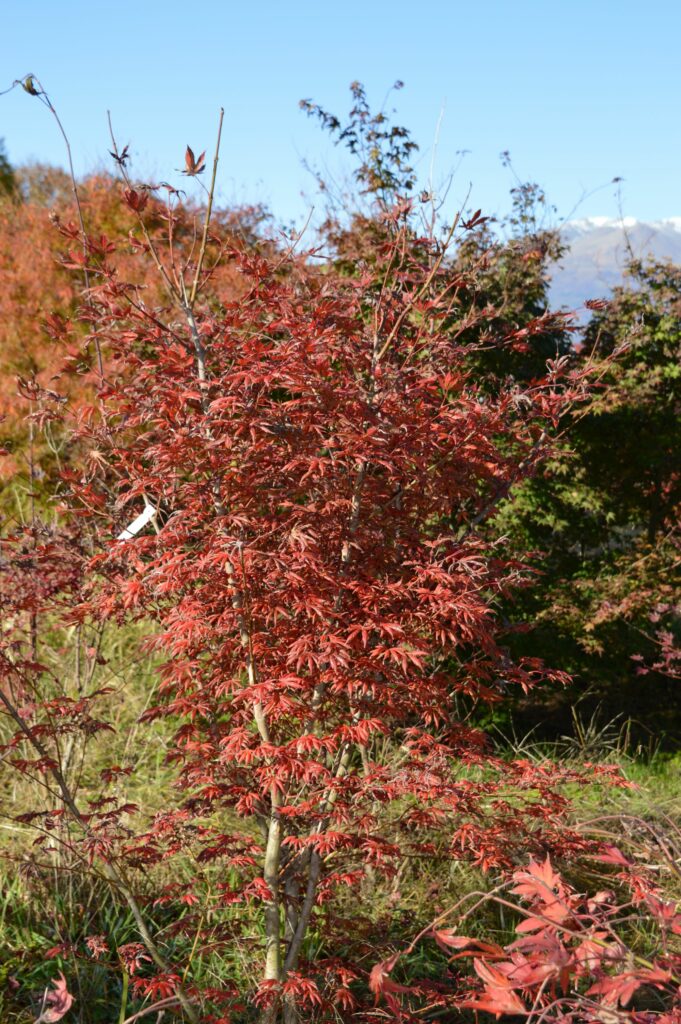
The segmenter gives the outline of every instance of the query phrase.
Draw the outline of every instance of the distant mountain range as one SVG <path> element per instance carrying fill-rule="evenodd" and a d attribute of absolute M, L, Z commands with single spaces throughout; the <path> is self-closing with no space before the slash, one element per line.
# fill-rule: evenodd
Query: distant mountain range
<path fill-rule="evenodd" d="M 627 259 L 627 242 L 636 256 L 651 254 L 658 258 L 667 258 L 681 264 L 681 217 L 672 217 L 664 220 L 645 222 L 632 218 L 614 219 L 603 217 L 592 217 L 566 223 L 562 230 L 562 235 L 569 248 L 560 265 L 552 271 L 551 298 L 554 308 L 565 307 L 578 310 L 586 299 L 607 297 L 611 287 L 622 281 L 622 269 Z"/>

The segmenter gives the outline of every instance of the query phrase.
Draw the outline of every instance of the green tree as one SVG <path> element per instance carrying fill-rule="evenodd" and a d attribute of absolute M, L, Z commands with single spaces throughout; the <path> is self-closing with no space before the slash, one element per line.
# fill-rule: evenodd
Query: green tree
<path fill-rule="evenodd" d="M 535 183 L 518 181 L 511 191 L 511 212 L 495 229 L 493 222 L 483 218 L 478 229 L 464 240 L 458 251 L 454 271 L 462 276 L 462 289 L 475 308 L 488 310 L 484 333 L 480 333 L 476 322 L 465 328 L 462 336 L 471 344 L 477 369 L 492 383 L 511 379 L 524 383 L 546 373 L 546 361 L 571 352 L 571 342 L 564 317 L 551 313 L 549 290 L 551 268 L 566 251 L 559 232 L 550 222 L 551 214 L 544 191 Z M 476 294 L 469 294 L 473 286 Z"/>
<path fill-rule="evenodd" d="M 564 433 L 555 455 L 538 476 L 523 485 L 501 511 L 495 525 L 500 535 L 508 535 L 518 550 L 536 550 L 540 581 L 507 614 L 524 629 L 512 642 L 517 652 L 528 649 L 574 675 L 589 714 L 599 707 L 603 721 L 620 714 L 637 721 L 639 737 L 679 735 L 678 682 L 661 666 L 642 679 L 640 662 L 654 664 L 659 633 L 679 634 L 678 583 L 679 544 L 678 517 L 681 481 L 681 267 L 651 260 L 630 262 L 626 283 L 614 290 L 612 301 L 595 310 L 575 359 L 579 366 L 593 365 L 596 383 L 588 403 L 573 411 L 561 426 Z M 541 721 L 557 732 L 567 727 L 575 690 L 568 695 L 551 694 L 553 717 L 546 715 L 546 707 L 525 707 L 527 724 Z"/>

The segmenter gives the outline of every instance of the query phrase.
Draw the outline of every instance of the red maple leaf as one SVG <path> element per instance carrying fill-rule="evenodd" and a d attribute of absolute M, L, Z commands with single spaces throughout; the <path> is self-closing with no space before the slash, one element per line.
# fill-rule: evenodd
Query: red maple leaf
<path fill-rule="evenodd" d="M 68 991 L 66 980 L 63 974 L 59 971 L 59 978 L 52 980 L 53 991 L 46 990 L 42 1005 L 50 1007 L 43 1010 L 34 1024 L 54 1024 L 62 1019 L 71 1007 L 74 1001 L 73 995 Z"/>
<path fill-rule="evenodd" d="M 205 150 L 200 154 L 198 158 L 195 158 L 194 153 L 189 144 L 186 149 L 185 158 L 185 169 L 183 173 L 188 176 L 195 176 L 202 173 L 205 169 Z"/>

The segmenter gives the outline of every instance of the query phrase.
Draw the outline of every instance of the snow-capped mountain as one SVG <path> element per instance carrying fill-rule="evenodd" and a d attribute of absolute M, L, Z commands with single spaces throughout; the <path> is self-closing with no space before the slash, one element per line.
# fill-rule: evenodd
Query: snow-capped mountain
<path fill-rule="evenodd" d="M 622 269 L 627 260 L 629 249 L 637 256 L 651 255 L 681 263 L 681 217 L 671 217 L 663 220 L 644 222 L 631 217 L 620 218 L 592 217 L 565 223 L 562 231 L 563 237 L 569 248 L 561 263 L 552 273 L 551 296 L 553 306 L 578 309 L 587 298 L 607 297 L 611 287 L 622 280 Z"/>

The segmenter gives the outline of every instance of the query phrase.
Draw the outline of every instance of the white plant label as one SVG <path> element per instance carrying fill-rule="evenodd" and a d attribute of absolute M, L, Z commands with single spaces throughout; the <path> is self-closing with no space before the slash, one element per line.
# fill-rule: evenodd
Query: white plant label
<path fill-rule="evenodd" d="M 147 504 L 143 512 L 139 515 L 118 535 L 117 539 L 120 541 L 131 539 L 138 533 L 152 520 L 156 517 L 156 510 L 152 505 Z"/>

